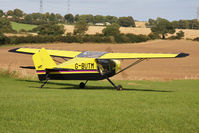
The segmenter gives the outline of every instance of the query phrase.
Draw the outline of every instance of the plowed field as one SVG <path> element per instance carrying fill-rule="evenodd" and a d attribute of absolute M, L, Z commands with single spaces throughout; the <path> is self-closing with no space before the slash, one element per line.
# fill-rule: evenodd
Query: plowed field
<path fill-rule="evenodd" d="M 123 80 L 161 80 L 184 79 L 199 79 L 199 42 L 188 41 L 184 40 L 173 41 L 167 40 L 166 41 L 160 40 L 155 41 L 150 41 L 145 43 L 131 44 L 90 44 L 92 43 L 86 44 L 75 44 L 77 43 L 71 44 L 64 43 L 44 44 L 39 44 L 20 46 L 21 47 L 27 47 L 40 48 L 44 47 L 48 49 L 68 50 L 79 51 L 95 51 L 118 52 L 134 52 L 143 53 L 141 52 L 150 53 L 178 53 L 182 52 L 191 54 L 187 58 L 165 59 L 152 59 L 148 61 L 145 61 L 137 65 L 114 77 L 112 79 Z M 12 71 L 14 70 L 20 73 L 21 76 L 31 75 L 35 76 L 34 70 L 27 70 L 19 68 L 21 66 L 29 66 L 33 65 L 32 59 L 31 55 L 26 55 L 14 53 L 9 53 L 8 50 L 17 47 L 0 47 L 0 67 Z M 124 60 L 126 61 L 122 61 L 122 68 L 136 60 Z"/>

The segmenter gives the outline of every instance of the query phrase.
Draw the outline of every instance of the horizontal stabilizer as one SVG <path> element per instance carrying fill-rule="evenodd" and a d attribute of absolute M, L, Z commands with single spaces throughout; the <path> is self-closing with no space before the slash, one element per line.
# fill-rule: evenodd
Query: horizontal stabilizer
<path fill-rule="evenodd" d="M 27 69 L 35 69 L 35 66 L 20 66 L 20 68 Z"/>

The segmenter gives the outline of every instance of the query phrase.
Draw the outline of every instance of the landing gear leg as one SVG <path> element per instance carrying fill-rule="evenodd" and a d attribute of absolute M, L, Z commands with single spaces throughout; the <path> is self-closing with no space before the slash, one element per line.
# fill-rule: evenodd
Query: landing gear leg
<path fill-rule="evenodd" d="M 46 85 L 49 80 L 46 80 L 41 86 L 40 88 L 43 88 L 45 85 L 45 83 Z"/>
<path fill-rule="evenodd" d="M 113 86 L 113 87 L 119 91 L 122 91 L 123 87 L 120 85 L 116 86 L 108 77 L 107 79 Z"/>
<path fill-rule="evenodd" d="M 79 88 L 83 88 L 81 89 L 85 88 L 86 83 L 87 85 L 88 80 L 84 83 L 85 82 L 81 82 L 79 85 Z"/>

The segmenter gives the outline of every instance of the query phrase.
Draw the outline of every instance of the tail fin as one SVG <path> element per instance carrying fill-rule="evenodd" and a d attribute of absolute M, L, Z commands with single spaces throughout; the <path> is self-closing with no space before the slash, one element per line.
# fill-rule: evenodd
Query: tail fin
<path fill-rule="evenodd" d="M 43 47 L 39 52 L 35 53 L 32 58 L 33 58 L 33 60 L 35 67 L 36 70 L 38 75 L 39 75 L 39 79 L 41 80 L 46 80 L 42 78 L 43 79 L 40 79 L 40 77 L 44 77 L 46 75 L 46 71 L 44 70 L 49 69 L 51 69 L 55 67 L 56 65 L 56 64 L 45 49 Z"/>

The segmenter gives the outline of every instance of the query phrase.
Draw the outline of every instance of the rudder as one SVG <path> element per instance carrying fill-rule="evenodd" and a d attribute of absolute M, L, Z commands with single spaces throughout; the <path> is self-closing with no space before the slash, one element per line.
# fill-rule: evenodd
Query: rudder
<path fill-rule="evenodd" d="M 36 70 L 40 80 L 45 80 L 45 78 L 44 78 L 47 73 L 46 74 L 46 69 L 51 69 L 55 67 L 56 65 L 56 64 L 53 60 L 48 53 L 45 48 L 42 48 L 39 52 L 35 53 L 32 58 L 34 63 L 35 67 Z"/>

